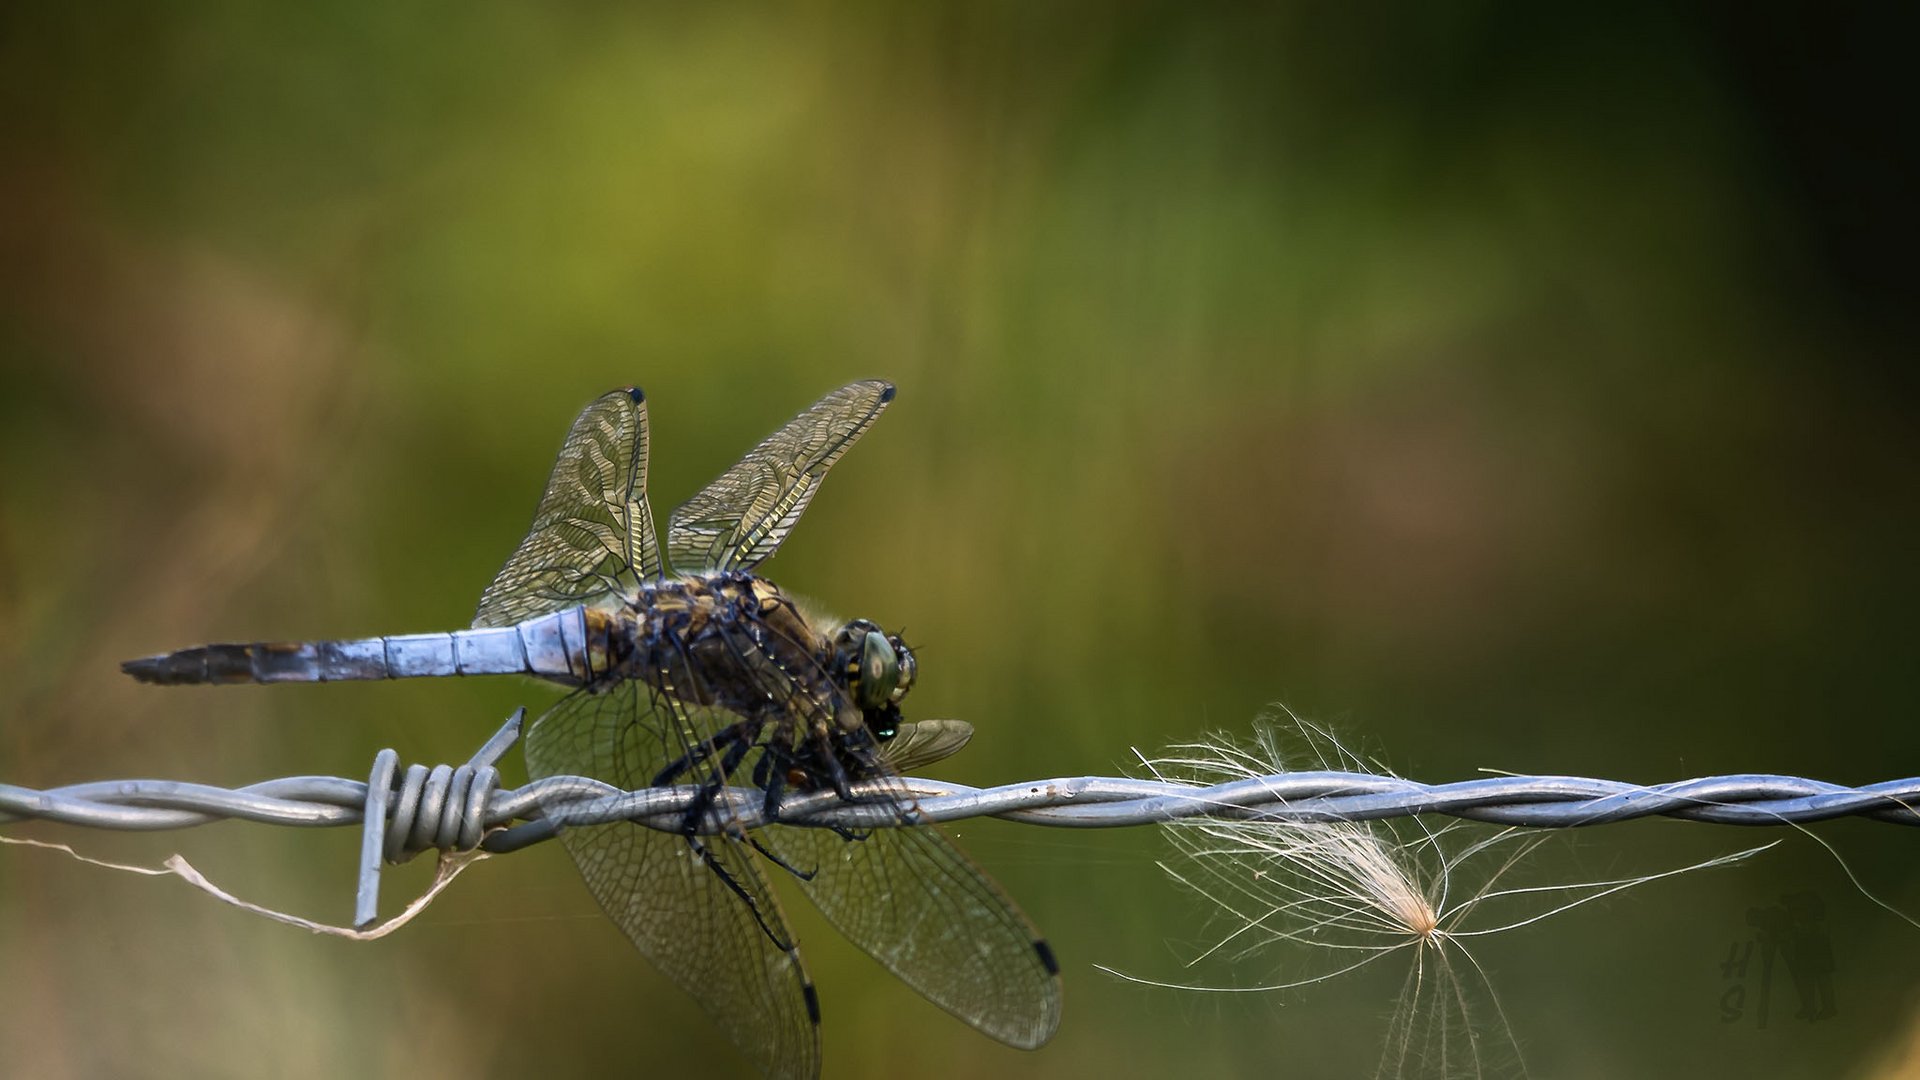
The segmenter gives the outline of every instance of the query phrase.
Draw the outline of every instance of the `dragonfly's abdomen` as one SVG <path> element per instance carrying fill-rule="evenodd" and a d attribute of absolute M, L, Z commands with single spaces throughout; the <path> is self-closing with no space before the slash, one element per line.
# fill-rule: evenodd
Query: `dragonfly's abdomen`
<path fill-rule="evenodd" d="M 577 607 L 532 619 L 514 626 L 333 641 L 212 644 L 122 663 L 123 670 L 141 681 L 158 684 L 192 684 L 312 682 L 500 674 L 526 674 L 571 684 L 586 682 L 607 670 L 609 617 L 605 612 Z"/>

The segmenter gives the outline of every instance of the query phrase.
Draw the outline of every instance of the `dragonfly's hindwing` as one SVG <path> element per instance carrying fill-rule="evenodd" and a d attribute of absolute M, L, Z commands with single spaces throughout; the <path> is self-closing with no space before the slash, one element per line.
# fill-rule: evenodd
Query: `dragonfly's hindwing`
<path fill-rule="evenodd" d="M 771 826 L 763 832 L 783 861 L 801 871 L 800 888 L 837 930 L 930 1001 L 1000 1042 L 1028 1050 L 1042 1045 L 1055 1033 L 1061 1016 L 1061 980 L 1050 948 L 1015 904 L 945 836 L 931 825 L 873 829 L 850 840 L 829 829 Z"/>
<path fill-rule="evenodd" d="M 589 888 L 605 912 L 645 957 L 695 999 L 749 1060 L 769 1076 L 807 1080 L 819 1076 L 818 1000 L 772 889 L 748 845 L 723 835 L 692 838 L 624 822 L 568 827 L 560 834 Z M 536 777 L 585 774 L 625 788 L 645 787 L 659 769 L 688 748 L 683 710 L 637 680 L 625 680 L 601 692 L 577 691 L 544 715 L 529 733 L 525 749 L 530 774 Z M 712 722 L 690 717 L 698 731 Z"/>

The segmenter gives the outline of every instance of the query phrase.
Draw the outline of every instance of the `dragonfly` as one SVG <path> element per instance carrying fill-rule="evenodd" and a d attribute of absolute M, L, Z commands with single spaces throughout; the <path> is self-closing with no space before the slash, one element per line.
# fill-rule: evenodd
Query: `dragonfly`
<path fill-rule="evenodd" d="M 676 833 L 627 823 L 563 825 L 559 834 L 601 907 L 644 956 L 695 999 L 747 1060 L 770 1077 L 815 1077 L 820 1072 L 819 999 L 771 882 L 787 876 L 843 935 L 927 999 L 994 1039 L 1028 1050 L 1046 1043 L 1060 1023 L 1060 970 L 1050 946 L 998 885 L 934 826 L 914 823 L 914 803 L 898 772 L 951 755 L 972 733 L 963 721 L 905 721 L 899 707 L 919 675 L 912 649 L 869 619 L 837 620 L 816 611 L 756 572 L 783 544 L 831 469 L 896 396 L 892 384 L 874 379 L 840 387 L 794 417 L 668 517 L 664 557 L 646 492 L 649 445 L 646 397 L 637 387 L 615 390 L 589 403 L 570 427 L 525 537 L 482 595 L 471 629 L 351 640 L 211 644 L 126 662 L 122 669 L 146 683 L 274 683 L 494 674 L 530 675 L 570 688 L 528 731 L 525 753 L 533 777 L 587 776 L 625 790 L 672 786 L 693 789 L 681 828 Z M 880 804 L 899 821 L 863 831 L 776 823 L 787 795 L 829 792 L 837 800 Z M 751 830 L 738 824 L 726 787 L 751 785 L 767 822 Z"/>

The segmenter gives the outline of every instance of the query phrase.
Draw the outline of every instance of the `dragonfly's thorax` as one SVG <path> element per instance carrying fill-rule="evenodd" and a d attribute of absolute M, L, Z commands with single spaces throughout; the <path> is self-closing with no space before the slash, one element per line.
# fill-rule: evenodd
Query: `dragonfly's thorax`
<path fill-rule="evenodd" d="M 738 716 L 773 725 L 791 746 L 811 739 L 840 753 L 857 748 L 862 753 L 893 737 L 901 721 L 899 704 L 917 675 L 914 657 L 904 643 L 863 619 L 828 624 L 810 617 L 775 583 L 743 570 L 648 580 L 618 609 L 587 609 L 587 638 L 591 652 L 590 669 L 613 679 L 640 679 L 660 693 L 687 705 L 716 706 Z"/>
<path fill-rule="evenodd" d="M 777 585 L 752 573 L 734 571 L 645 582 L 626 606 L 631 639 L 622 674 L 643 679 L 659 691 L 688 704 L 719 706 L 742 716 L 792 712 L 799 702 L 782 698 L 803 697 L 811 714 L 800 718 L 811 727 L 858 724 L 861 719 L 833 674 L 831 639 L 809 621 Z"/>

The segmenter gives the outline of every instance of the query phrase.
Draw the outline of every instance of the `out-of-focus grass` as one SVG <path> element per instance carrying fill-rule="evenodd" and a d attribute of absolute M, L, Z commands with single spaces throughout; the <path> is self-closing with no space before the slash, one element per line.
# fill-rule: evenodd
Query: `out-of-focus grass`
<path fill-rule="evenodd" d="M 462 757 L 509 707 L 549 692 L 493 682 L 150 691 L 119 677 L 117 659 L 196 641 L 457 627 L 523 527 L 565 423 L 595 393 L 638 381 L 653 401 L 656 503 L 663 512 L 818 393 L 856 376 L 892 377 L 901 398 L 830 482 L 770 575 L 834 609 L 904 626 L 924 657 L 916 713 L 970 718 L 982 733 L 950 772 L 976 782 L 1114 770 L 1143 748 L 1246 723 L 1273 699 L 1326 719 L 1423 779 L 1488 767 L 1650 779 L 1768 769 L 1856 782 L 1912 773 L 1913 533 L 1912 319 L 1893 270 L 1909 125 L 1876 81 L 1889 54 L 1870 26 L 1472 5 L 1424 15 L 991 5 L 725 13 L 353 4 L 124 13 L 12 10 L 0 32 L 0 780 L 32 784 L 147 774 L 234 784 L 276 774 L 358 772 L 382 744 L 429 761 Z M 310 940 L 172 888 L 9 850 L 0 861 L 0 1071 L 24 1076 L 312 1074 L 733 1067 L 695 1013 L 603 924 L 557 849 L 487 864 L 401 937 L 368 947 Z M 1505 940 L 1482 955 L 1541 1076 L 1862 1069 L 1914 1015 L 1913 934 L 1857 899 L 1821 852 L 1794 844 L 1745 869 L 1681 882 Z M 1039 1055 L 1002 1051 L 925 1005 L 796 911 L 825 1002 L 829 1074 L 1253 1071 L 1335 1076 L 1367 1068 L 1394 986 L 1332 985 L 1288 1003 L 1192 1001 L 1112 984 L 1088 964 L 1148 965 L 1195 913 L 1154 878 L 1151 835 L 1073 836 L 981 823 L 961 834 L 1054 939 L 1069 978 L 1066 1027 Z M 1722 962 L 1756 906 L 1811 887 L 1829 903 L 1841 1016 L 1818 1025 L 1721 1023 Z M 345 918 L 353 840 L 225 826 L 184 837 L 78 837 L 92 849 L 153 860 L 176 848 L 248 895 Z M 1629 845 L 1650 864 L 1747 844 L 1703 827 L 1642 825 L 1584 836 L 1574 858 L 1599 873 Z M 1920 906 L 1910 838 L 1878 825 L 1823 829 L 1888 896 Z"/>

